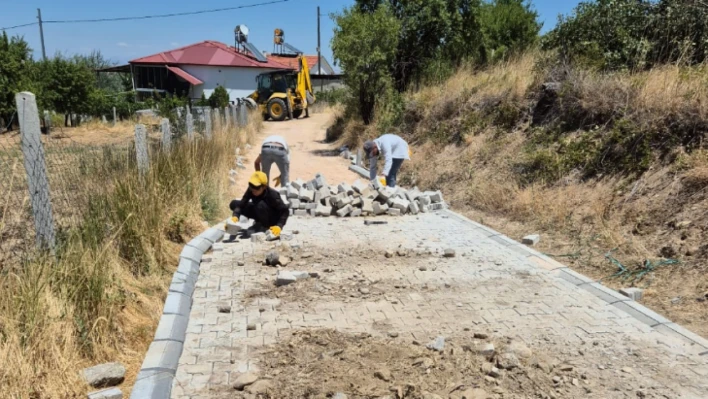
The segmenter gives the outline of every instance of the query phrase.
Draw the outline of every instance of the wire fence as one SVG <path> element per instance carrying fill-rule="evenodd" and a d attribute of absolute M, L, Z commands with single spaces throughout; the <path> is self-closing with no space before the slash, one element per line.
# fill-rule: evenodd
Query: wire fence
<path fill-rule="evenodd" d="M 245 103 L 221 109 L 202 107 L 175 109 L 167 119 L 154 115 L 142 115 L 136 125 L 134 139 L 122 144 L 93 144 L 76 141 L 61 132 L 41 134 L 35 97 L 30 93 L 21 93 L 16 96 L 20 130 L 0 134 L 0 251 L 0 272 L 6 272 L 32 259 L 39 252 L 53 251 L 61 243 L 71 229 L 80 226 L 89 207 L 92 193 L 100 192 L 116 173 L 137 166 L 143 173 L 148 168 L 150 155 L 158 151 L 169 151 L 176 140 L 211 139 L 215 132 L 232 131 L 248 123 L 248 114 Z"/>

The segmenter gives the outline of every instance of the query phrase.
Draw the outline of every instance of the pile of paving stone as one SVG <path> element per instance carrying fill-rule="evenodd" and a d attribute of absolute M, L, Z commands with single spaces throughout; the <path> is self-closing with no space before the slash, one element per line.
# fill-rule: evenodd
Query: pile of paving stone
<path fill-rule="evenodd" d="M 282 199 L 291 210 L 291 215 L 300 216 L 323 216 L 354 217 L 358 216 L 387 215 L 398 216 L 408 214 L 414 215 L 446 208 L 441 192 L 421 192 L 418 188 L 406 189 L 400 187 L 392 188 L 381 185 L 377 182 L 371 183 L 358 180 L 351 185 L 342 183 L 335 186 L 329 185 L 321 174 L 317 174 L 314 179 L 306 182 L 300 179 L 291 182 L 279 190 Z"/>

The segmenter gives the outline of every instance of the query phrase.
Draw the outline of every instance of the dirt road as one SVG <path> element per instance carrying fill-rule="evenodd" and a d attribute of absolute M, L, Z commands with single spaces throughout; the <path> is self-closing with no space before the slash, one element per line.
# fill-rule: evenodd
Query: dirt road
<path fill-rule="evenodd" d="M 338 151 L 330 144 L 324 143 L 325 133 L 330 123 L 331 114 L 324 112 L 322 113 L 311 114 L 310 118 L 281 122 L 275 122 L 269 121 L 264 123 L 264 128 L 247 153 L 244 162 L 247 168 L 237 175 L 237 187 L 246 187 L 248 178 L 253 170 L 253 162 L 257 157 L 260 151 L 260 146 L 264 138 L 271 135 L 279 135 L 285 138 L 290 148 L 291 153 L 290 180 L 300 179 L 311 180 L 317 172 L 323 174 L 330 184 L 345 182 L 352 183 L 358 176 L 348 171 L 349 161 L 340 157 Z M 274 164 L 271 179 L 279 174 Z"/>
<path fill-rule="evenodd" d="M 388 224 L 366 226 L 362 218 L 290 217 L 286 229 L 294 233 L 291 241 L 267 243 L 243 240 L 217 242 L 202 260 L 178 366 L 172 381 L 171 399 L 221 398 L 402 399 L 609 398 L 705 398 L 708 391 L 708 345 L 690 340 L 690 332 L 641 308 L 632 301 L 591 282 L 498 233 L 447 210 L 398 217 L 380 216 Z M 320 171 L 331 184 L 358 178 L 347 170 L 348 161 L 328 152 L 331 147 L 321 142 L 329 117 L 321 113 L 307 120 L 267 124 L 260 138 L 270 134 L 283 135 L 292 147 L 292 177 L 308 179 Z M 280 269 L 308 276 L 289 285 L 275 284 Z M 277 250 L 282 267 L 263 266 L 269 252 Z M 239 174 L 239 183 L 245 187 L 251 166 Z M 247 154 L 250 162 L 257 156 L 260 139 Z"/>

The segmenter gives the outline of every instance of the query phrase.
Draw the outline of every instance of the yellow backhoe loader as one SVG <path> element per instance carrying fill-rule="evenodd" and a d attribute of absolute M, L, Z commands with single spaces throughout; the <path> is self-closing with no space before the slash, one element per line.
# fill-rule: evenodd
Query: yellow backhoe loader
<path fill-rule="evenodd" d="M 261 74 L 256 77 L 258 88 L 250 95 L 245 100 L 253 106 L 257 106 L 265 120 L 283 121 L 288 117 L 295 119 L 299 118 L 304 112 L 306 117 L 309 117 L 309 107 L 317 100 L 314 95 L 306 58 L 299 54 L 298 59 L 299 71 L 287 70 L 279 70 Z"/>

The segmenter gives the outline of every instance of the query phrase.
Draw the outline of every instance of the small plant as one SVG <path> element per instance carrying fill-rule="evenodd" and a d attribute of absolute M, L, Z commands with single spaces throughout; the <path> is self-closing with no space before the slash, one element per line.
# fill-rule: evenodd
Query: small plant
<path fill-rule="evenodd" d="M 214 90 L 210 96 L 208 101 L 210 106 L 213 108 L 218 108 L 222 109 L 228 106 L 230 102 L 230 98 L 228 93 L 224 87 L 219 85 Z"/>

